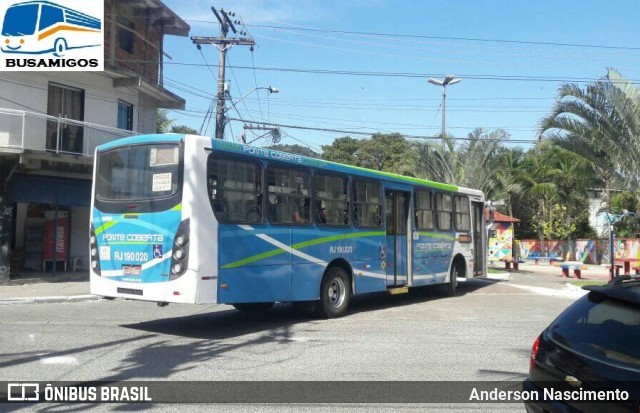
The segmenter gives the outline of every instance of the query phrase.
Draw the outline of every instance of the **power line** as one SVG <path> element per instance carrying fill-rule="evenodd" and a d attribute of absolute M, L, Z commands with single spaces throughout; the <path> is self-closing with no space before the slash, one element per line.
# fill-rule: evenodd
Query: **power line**
<path fill-rule="evenodd" d="M 231 118 L 226 118 L 231 121 L 239 121 L 247 123 L 253 123 L 271 126 L 294 129 L 307 130 L 311 130 L 329 132 L 342 133 L 350 135 L 370 136 L 373 133 L 369 132 L 354 131 L 328 128 L 323 128 L 284 124 L 269 122 L 264 122 Z M 503 139 L 483 139 L 483 141 L 498 141 L 506 143 L 537 143 L 538 139 L 511 139 L 506 141 Z M 408 139 L 440 140 L 441 136 L 426 136 L 404 135 L 403 136 Z M 449 138 L 456 141 L 466 141 L 477 140 L 473 138 Z"/>
<path fill-rule="evenodd" d="M 323 69 L 306 69 L 275 67 L 255 67 L 255 70 L 266 71 L 316 74 L 382 77 L 417 78 L 440 77 L 446 76 L 446 74 L 433 74 L 402 72 L 386 72 L 364 71 L 337 70 Z M 602 80 L 598 78 L 586 78 L 558 77 L 535 76 L 503 75 L 459 74 L 459 77 L 467 79 L 480 80 L 507 81 L 552 82 L 581 83 L 590 83 Z M 176 62 L 164 62 L 168 64 L 182 66 L 193 66 L 197 67 L 206 65 L 196 63 Z M 254 70 L 254 68 L 249 66 L 228 66 L 236 69 L 249 70 Z M 626 79 L 629 84 L 639 84 L 640 80 L 632 79 Z"/>
<path fill-rule="evenodd" d="M 284 26 L 261 24 L 247 24 L 247 26 L 252 27 L 295 30 L 301 31 L 360 35 L 397 38 L 432 39 L 441 40 L 451 40 L 490 43 L 500 43 L 521 44 L 551 46 L 606 49 L 617 50 L 640 50 L 640 47 L 614 46 L 606 45 L 584 44 L 576 43 L 554 42 L 529 41 L 502 39 L 463 37 L 439 36 L 404 34 L 396 34 L 377 32 L 366 32 L 342 30 L 336 30 L 324 29 L 296 26 Z"/>

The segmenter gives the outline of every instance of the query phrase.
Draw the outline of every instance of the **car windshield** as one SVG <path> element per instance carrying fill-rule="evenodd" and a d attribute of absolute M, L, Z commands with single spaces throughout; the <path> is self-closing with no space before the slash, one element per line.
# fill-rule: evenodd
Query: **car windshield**
<path fill-rule="evenodd" d="M 640 370 L 640 307 L 632 304 L 617 300 L 606 298 L 596 293 L 592 293 L 575 303 L 554 322 L 549 329 L 552 340 L 580 354 L 624 367 Z"/>
<path fill-rule="evenodd" d="M 35 31 L 39 5 L 35 4 L 28 5 L 21 5 L 10 7 L 7 11 L 3 22 L 2 33 L 3 36 L 12 36 L 33 35 Z"/>
<path fill-rule="evenodd" d="M 164 198 L 174 195 L 178 191 L 179 159 L 179 146 L 175 144 L 158 144 L 156 145 L 139 145 L 107 151 L 99 154 L 96 188 L 96 197 L 103 201 L 119 201 L 150 200 Z"/>

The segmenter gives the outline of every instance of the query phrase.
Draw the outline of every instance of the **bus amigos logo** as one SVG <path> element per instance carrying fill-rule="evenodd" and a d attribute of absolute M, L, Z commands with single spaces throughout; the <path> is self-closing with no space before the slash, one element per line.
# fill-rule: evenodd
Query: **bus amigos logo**
<path fill-rule="evenodd" d="M 0 0 L 0 17 L 2 24 L 0 35 L 0 71 L 100 71 L 104 68 L 103 27 L 104 4 L 102 0 L 59 0 L 55 2 L 42 0 L 24 1 Z"/>

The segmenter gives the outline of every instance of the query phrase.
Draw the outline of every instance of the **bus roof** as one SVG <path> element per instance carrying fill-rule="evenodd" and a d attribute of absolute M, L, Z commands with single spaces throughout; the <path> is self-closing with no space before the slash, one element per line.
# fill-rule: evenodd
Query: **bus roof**
<path fill-rule="evenodd" d="M 257 158 L 268 159 L 303 166 L 321 168 L 344 173 L 355 174 L 367 177 L 390 180 L 466 194 L 483 197 L 483 193 L 478 190 L 427 180 L 380 171 L 313 158 L 264 148 L 255 147 L 243 144 L 203 136 L 169 133 L 167 134 L 153 134 L 132 136 L 120 139 L 98 146 L 97 150 L 102 151 L 128 145 L 149 143 L 172 142 L 178 142 L 185 138 L 205 140 L 210 143 L 213 150 L 248 155 Z"/>

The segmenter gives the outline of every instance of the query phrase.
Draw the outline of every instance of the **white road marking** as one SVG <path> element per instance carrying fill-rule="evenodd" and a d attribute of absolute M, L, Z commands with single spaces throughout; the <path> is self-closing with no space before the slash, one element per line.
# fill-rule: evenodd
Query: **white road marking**
<path fill-rule="evenodd" d="M 78 365 L 79 361 L 75 357 L 71 356 L 56 356 L 52 357 L 41 357 L 40 362 L 47 365 Z"/>

